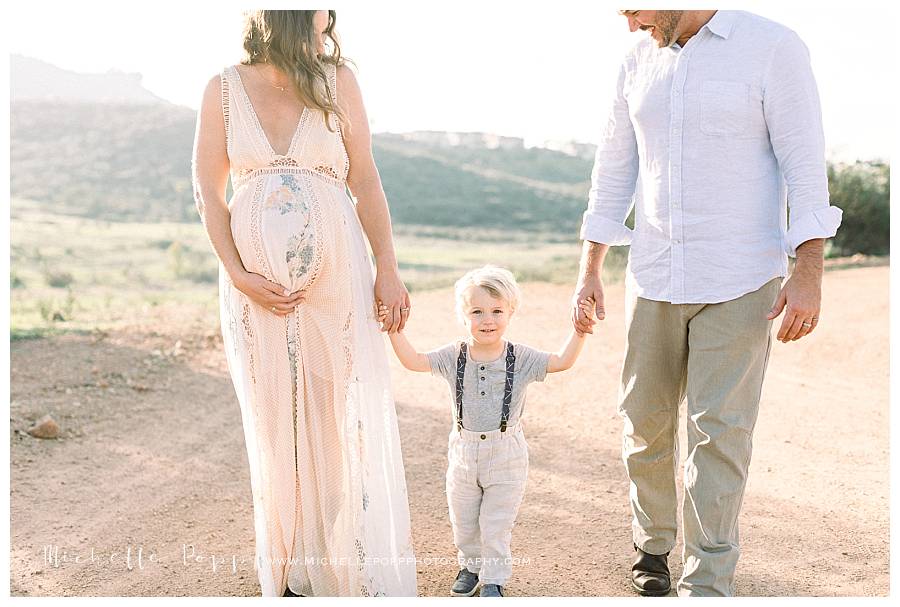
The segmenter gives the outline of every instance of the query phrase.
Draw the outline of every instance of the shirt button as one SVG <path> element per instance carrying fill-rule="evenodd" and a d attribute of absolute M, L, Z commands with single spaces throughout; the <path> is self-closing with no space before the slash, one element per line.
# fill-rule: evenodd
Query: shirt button
<path fill-rule="evenodd" d="M 485 395 L 485 391 L 481 391 L 481 395 L 483 396 Z"/>
<path fill-rule="evenodd" d="M 484 378 L 486 377 L 482 376 L 479 378 L 483 381 L 486 379 Z"/>
<path fill-rule="evenodd" d="M 481 434 L 480 437 L 482 440 L 486 439 L 486 435 L 485 434 Z"/>
<path fill-rule="evenodd" d="M 481 366 L 480 368 L 481 370 L 485 370 L 485 366 Z"/>

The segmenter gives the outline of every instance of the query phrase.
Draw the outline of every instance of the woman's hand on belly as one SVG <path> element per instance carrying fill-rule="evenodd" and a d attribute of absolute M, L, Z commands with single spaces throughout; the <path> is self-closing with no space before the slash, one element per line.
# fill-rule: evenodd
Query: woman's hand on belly
<path fill-rule="evenodd" d="M 299 290 L 291 293 L 284 287 L 267 279 L 262 275 L 251 272 L 245 272 L 233 281 L 235 287 L 259 305 L 264 307 L 276 315 L 284 316 L 293 312 L 295 307 L 304 301 L 305 294 Z"/>

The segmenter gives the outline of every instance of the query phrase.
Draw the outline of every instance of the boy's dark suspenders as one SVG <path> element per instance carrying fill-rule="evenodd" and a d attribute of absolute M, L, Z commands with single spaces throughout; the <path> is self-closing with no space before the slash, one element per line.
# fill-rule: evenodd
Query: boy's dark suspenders
<path fill-rule="evenodd" d="M 506 372 L 504 394 L 500 428 L 501 432 L 505 432 L 510 411 L 515 365 L 515 357 L 513 348 L 513 344 L 508 342 L 506 356 Z"/>
<path fill-rule="evenodd" d="M 462 430 L 463 404 L 463 384 L 467 355 L 467 346 L 465 342 L 461 342 L 460 349 L 457 361 L 456 392 L 456 413 L 457 429 Z"/>
<path fill-rule="evenodd" d="M 503 403 L 500 428 L 501 432 L 505 432 L 509 416 L 515 368 L 515 357 L 513 344 L 508 341 L 506 352 L 506 372 Z M 456 415 L 457 429 L 462 430 L 464 378 L 467 356 L 467 344 L 462 341 L 457 361 L 456 390 Z"/>

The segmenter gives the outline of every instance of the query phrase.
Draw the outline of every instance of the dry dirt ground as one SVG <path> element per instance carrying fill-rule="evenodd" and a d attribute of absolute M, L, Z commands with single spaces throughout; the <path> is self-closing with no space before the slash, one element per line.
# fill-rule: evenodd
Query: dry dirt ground
<path fill-rule="evenodd" d="M 254 540 L 250 488 L 239 410 L 225 366 L 216 318 L 186 309 L 155 308 L 121 331 L 14 342 L 11 347 L 11 591 L 12 595 L 253 596 L 260 590 L 252 565 Z M 740 522 L 742 549 L 736 585 L 740 595 L 887 595 L 889 580 L 889 415 L 888 267 L 868 267 L 827 272 L 821 325 L 811 337 L 791 344 L 774 343 L 755 436 L 753 459 Z M 620 457 L 621 422 L 616 413 L 616 392 L 623 345 L 623 290 L 619 284 L 607 287 L 607 317 L 574 368 L 530 387 L 525 418 L 531 454 L 530 480 L 513 536 L 513 554 L 521 559 L 507 588 L 509 596 L 628 596 L 631 553 L 627 483 Z M 456 570 L 443 486 L 446 438 L 451 422 L 448 387 L 438 378 L 409 372 L 391 363 L 408 482 L 420 596 L 445 596 Z M 508 337 L 545 349 L 556 349 L 568 331 L 567 306 L 569 287 L 526 283 L 526 306 L 514 321 Z M 459 336 L 450 290 L 414 294 L 408 335 L 423 350 Z M 60 439 L 34 439 L 24 431 L 47 412 L 61 424 Z M 680 542 L 669 561 L 675 576 L 680 572 Z"/>

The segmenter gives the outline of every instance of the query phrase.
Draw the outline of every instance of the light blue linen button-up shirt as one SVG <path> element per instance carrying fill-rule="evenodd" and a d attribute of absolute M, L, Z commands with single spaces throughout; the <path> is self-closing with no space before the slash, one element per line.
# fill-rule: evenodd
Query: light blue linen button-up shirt
<path fill-rule="evenodd" d="M 644 39 L 629 52 L 620 69 L 616 94 L 595 157 L 589 201 L 581 229 L 581 239 L 612 245 L 631 245 L 626 282 L 638 297 L 675 303 L 714 303 L 727 301 L 756 290 L 774 277 L 787 275 L 788 255 L 795 256 L 797 246 L 810 239 L 833 237 L 841 221 L 841 210 L 829 204 L 820 102 L 807 48 L 794 31 L 751 13 L 721 10 L 682 47 L 658 48 L 654 39 Z M 635 207 L 635 230 L 623 225 L 633 203 Z"/>

